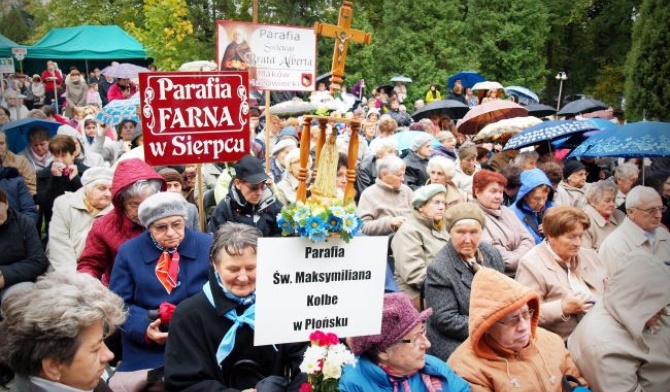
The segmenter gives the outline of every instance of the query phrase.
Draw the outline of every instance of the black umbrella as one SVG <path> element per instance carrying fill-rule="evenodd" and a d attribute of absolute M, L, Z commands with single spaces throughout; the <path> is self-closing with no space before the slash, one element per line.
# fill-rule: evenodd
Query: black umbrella
<path fill-rule="evenodd" d="M 609 105 L 597 100 L 593 99 L 578 99 L 567 104 L 562 108 L 558 111 L 557 115 L 562 116 L 566 116 L 575 115 L 583 113 L 587 113 L 605 109 L 609 108 Z"/>
<path fill-rule="evenodd" d="M 434 114 L 446 114 L 452 119 L 460 119 L 468 112 L 469 108 L 467 105 L 455 100 L 437 100 L 426 105 L 422 108 L 414 112 L 411 116 L 415 121 L 419 121 L 420 119 L 427 118 Z"/>
<path fill-rule="evenodd" d="M 384 91 L 389 97 L 393 94 L 393 90 L 394 88 L 392 85 L 388 84 L 383 84 L 377 87 L 378 92 L 379 91 Z"/>
<path fill-rule="evenodd" d="M 548 116 L 556 114 L 557 110 L 549 105 L 539 104 L 533 104 L 526 107 L 529 113 L 529 116 L 542 117 Z"/>

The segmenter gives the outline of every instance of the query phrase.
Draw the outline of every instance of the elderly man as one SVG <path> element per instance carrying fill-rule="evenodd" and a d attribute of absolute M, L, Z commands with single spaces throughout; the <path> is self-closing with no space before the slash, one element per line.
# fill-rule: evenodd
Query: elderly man
<path fill-rule="evenodd" d="M 390 235 L 398 229 L 411 213 L 412 190 L 403 183 L 405 172 L 405 164 L 402 159 L 394 155 L 389 155 L 377 162 L 377 178 L 375 183 L 363 191 L 359 203 L 358 210 L 363 221 L 362 232 L 367 235 Z"/>
<path fill-rule="evenodd" d="M 587 380 L 592 391 L 599 392 L 618 390 L 656 392 L 667 391 L 670 384 L 670 348 L 667 344 L 670 340 L 670 326 L 667 319 L 667 306 L 670 302 L 670 292 L 667 288 L 667 283 L 670 279 L 670 266 L 649 258 L 646 252 L 637 250 L 626 255 L 630 262 L 608 277 L 603 297 L 581 321 L 568 340 L 568 346 L 576 363 Z"/>
<path fill-rule="evenodd" d="M 665 229 L 660 227 L 662 215 L 666 208 L 662 203 L 660 195 L 652 187 L 636 186 L 628 194 L 626 200 L 626 207 L 627 217 L 602 243 L 599 250 L 599 254 L 607 270 L 609 277 L 627 260 L 625 255 L 634 250 L 643 250 L 657 258 L 659 262 L 670 261 L 670 233 Z"/>

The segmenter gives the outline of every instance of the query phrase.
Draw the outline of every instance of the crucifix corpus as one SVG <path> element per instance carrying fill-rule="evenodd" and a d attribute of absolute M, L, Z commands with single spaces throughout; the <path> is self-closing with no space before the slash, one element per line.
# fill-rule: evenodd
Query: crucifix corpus
<path fill-rule="evenodd" d="M 352 2 L 345 0 L 341 6 L 337 25 L 316 22 L 314 27 L 316 34 L 336 39 L 331 70 L 332 74 L 330 79 L 331 83 L 330 90 L 333 95 L 340 90 L 344 74 L 345 65 L 348 43 L 353 42 L 365 44 L 369 44 L 372 38 L 371 34 L 360 30 L 351 29 L 353 11 L 352 6 Z"/>

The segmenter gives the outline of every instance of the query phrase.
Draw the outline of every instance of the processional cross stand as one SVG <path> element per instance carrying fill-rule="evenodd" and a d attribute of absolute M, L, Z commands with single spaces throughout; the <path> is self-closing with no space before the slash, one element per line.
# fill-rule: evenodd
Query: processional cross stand
<path fill-rule="evenodd" d="M 319 135 L 316 150 L 316 161 L 314 167 L 318 168 L 324 144 L 329 144 L 329 148 L 335 148 L 336 133 L 334 132 L 327 138 L 327 124 L 331 121 L 350 123 L 352 132 L 349 144 L 348 156 L 347 182 L 342 202 L 346 205 L 354 200 L 354 186 L 356 178 L 356 166 L 359 140 L 358 135 L 361 124 L 359 120 L 321 116 L 303 116 L 303 128 L 301 137 L 300 166 L 298 177 L 299 183 L 297 193 L 297 200 L 305 203 L 307 196 L 307 180 L 310 145 L 310 130 L 312 121 L 317 120 L 319 124 Z M 332 95 L 341 90 L 341 84 L 343 80 L 348 44 L 350 42 L 369 44 L 372 38 L 371 34 L 360 30 L 352 29 L 351 25 L 353 16 L 352 1 L 345 0 L 341 6 L 337 25 L 316 22 L 314 27 L 316 34 L 336 39 L 331 69 L 330 90 Z M 333 199 L 332 193 L 312 187 L 312 195 L 323 199 Z M 317 176 L 317 169 L 314 169 L 314 176 Z M 335 174 L 338 167 L 333 167 Z M 333 184 L 335 179 L 333 175 Z"/>

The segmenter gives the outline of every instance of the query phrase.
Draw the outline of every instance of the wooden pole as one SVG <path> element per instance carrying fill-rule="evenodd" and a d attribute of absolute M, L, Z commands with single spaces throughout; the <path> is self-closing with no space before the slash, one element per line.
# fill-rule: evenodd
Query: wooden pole
<path fill-rule="evenodd" d="M 196 182 L 198 198 L 197 202 L 198 204 L 199 216 L 201 232 L 205 232 L 205 222 L 204 199 L 204 194 L 202 186 L 202 164 L 197 164 L 197 180 Z"/>
<path fill-rule="evenodd" d="M 271 149 L 270 142 L 270 127 L 271 123 L 270 104 L 270 91 L 266 89 L 265 94 L 265 116 L 266 120 L 265 129 L 265 160 L 266 172 L 270 172 L 270 153 Z"/>
<path fill-rule="evenodd" d="M 253 0 L 252 7 L 252 19 L 253 23 L 258 23 L 258 0 Z"/>

